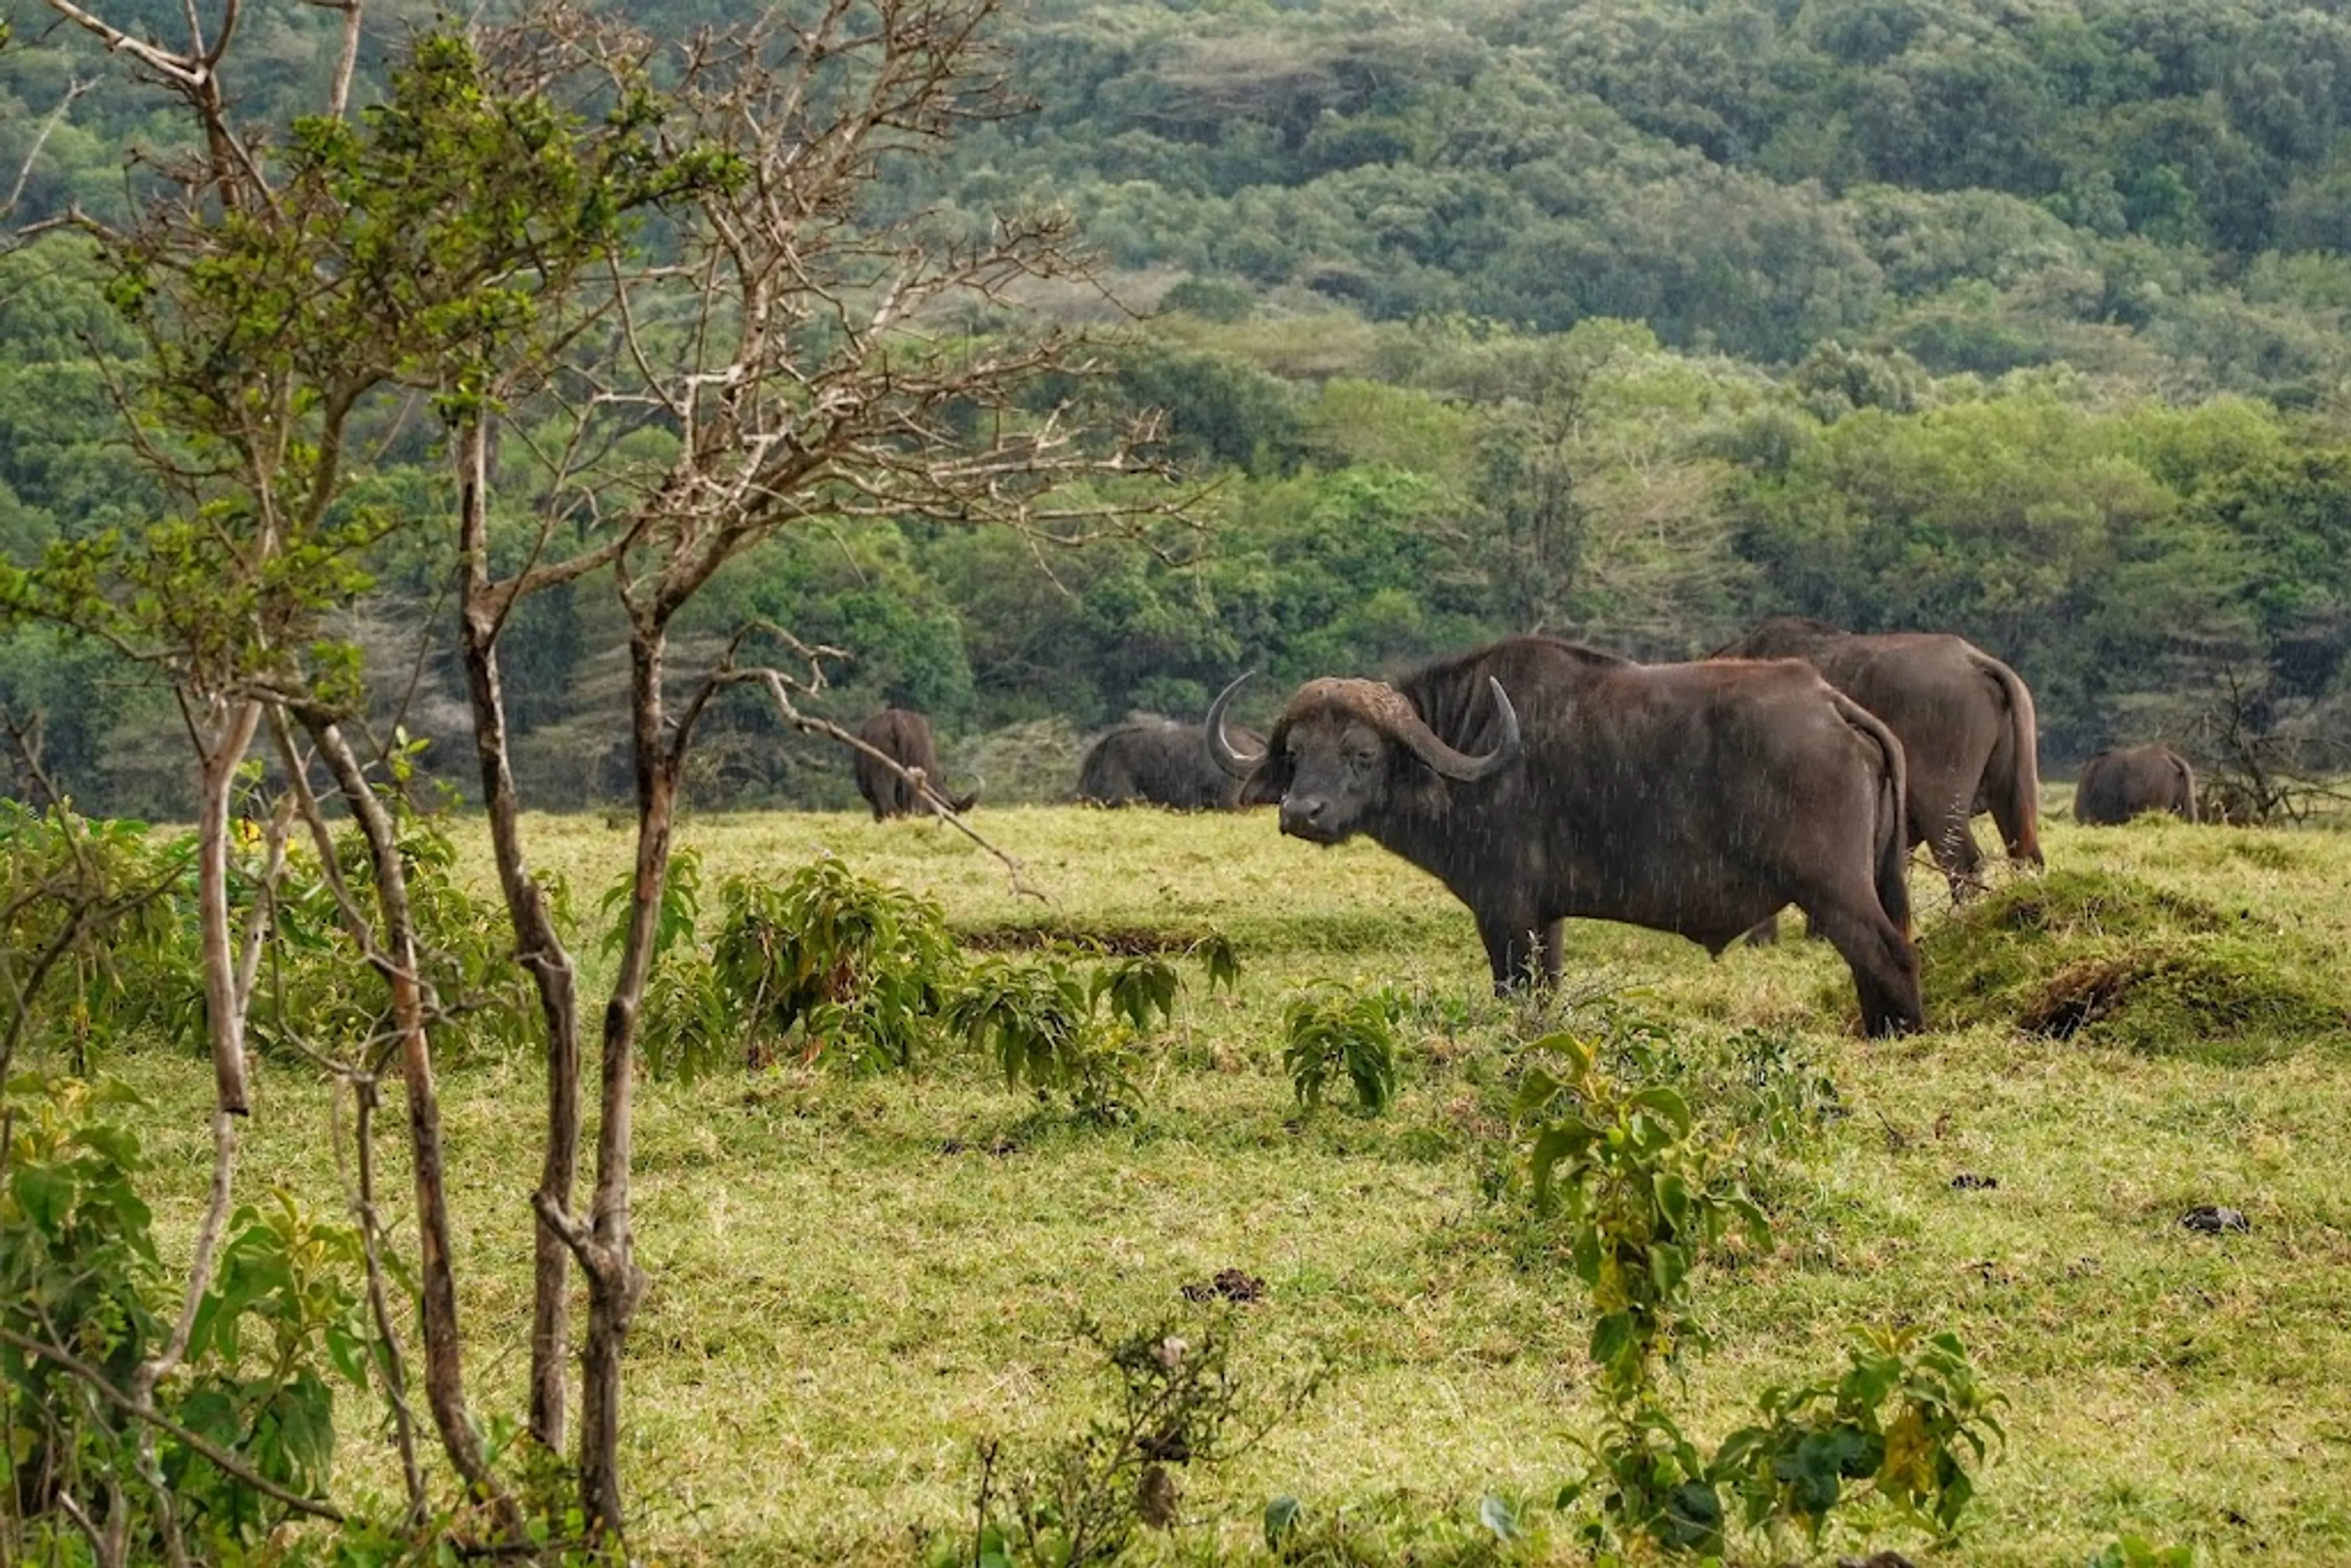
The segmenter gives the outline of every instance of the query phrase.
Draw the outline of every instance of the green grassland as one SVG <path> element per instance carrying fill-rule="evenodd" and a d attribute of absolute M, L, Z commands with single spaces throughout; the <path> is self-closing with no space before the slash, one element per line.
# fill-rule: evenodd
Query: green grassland
<path fill-rule="evenodd" d="M 1611 1008 L 1667 1019 L 1694 1075 L 1759 1030 L 1831 1081 L 1846 1113 L 1756 1169 L 1773 1240 L 1722 1252 L 1699 1285 L 1720 1337 L 1676 1397 L 1707 1441 L 1740 1424 L 1767 1384 L 1834 1372 L 1848 1325 L 1871 1322 L 1955 1330 L 2006 1405 L 2007 1439 L 1959 1540 L 1939 1546 L 1881 1519 L 1832 1549 L 1898 1546 L 1922 1563 L 2076 1564 L 2122 1532 L 2194 1545 L 2201 1561 L 2351 1562 L 2351 1019 L 2338 976 L 2351 949 L 2351 840 L 2333 831 L 2048 825 L 2050 871 L 1958 914 L 1923 871 L 1917 879 L 1931 1033 L 1891 1043 L 1860 1040 L 1844 967 L 1824 945 L 1797 941 L 1723 955 L 1623 926 L 1570 925 L 1571 1006 L 1496 1003 L 1468 916 L 1432 881 L 1367 843 L 1321 851 L 1279 838 L 1269 814 L 1204 817 L 1057 808 L 983 809 L 973 821 L 1044 896 L 1017 892 L 998 861 L 940 824 L 822 813 L 693 818 L 683 830 L 708 891 L 736 873 L 779 880 L 821 852 L 935 898 L 974 944 L 1031 929 L 1180 946 L 1217 930 L 1239 950 L 1238 988 L 1211 995 L 1193 963 L 1173 1027 L 1146 1040 L 1137 1118 L 1103 1127 L 1014 1093 L 960 1047 L 912 1080 L 789 1066 L 643 1085 L 635 1226 L 652 1284 L 630 1352 L 626 1455 L 648 1561 L 721 1563 L 914 1561 L 968 1521 L 984 1439 L 1008 1476 L 1104 1409 L 1113 1389 L 1075 1323 L 1082 1312 L 1120 1333 L 1197 1312 L 1181 1289 L 1234 1267 L 1264 1281 L 1265 1299 L 1234 1309 L 1242 1378 L 1267 1390 L 1321 1364 L 1321 1391 L 1234 1465 L 1188 1479 L 1183 1528 L 1142 1550 L 1176 1561 L 1260 1557 L 1259 1511 L 1289 1493 L 1343 1562 L 1581 1561 L 1549 1504 L 1595 1424 L 1582 1288 L 1514 1183 L 1509 1084 L 1521 1044 L 1552 1028 L 1601 1029 Z M 486 1413 L 520 1409 L 538 1075 L 522 1061 L 453 1068 L 444 1083 L 475 1398 Z M 1280 1061 L 1283 1003 L 1320 978 L 1394 987 L 1405 997 L 1404 1092 L 1384 1117 L 1299 1109 Z M 340 1201 L 327 1103 L 304 1069 L 268 1063 L 245 1154 L 246 1184 L 280 1183 L 329 1210 Z M 120 1064 L 154 1101 L 165 1218 L 183 1230 L 203 1182 L 204 1066 L 155 1054 Z M 595 897 L 624 867 L 631 834 L 584 816 L 529 821 L 534 853 L 569 884 L 592 965 Z M 1497 1550 L 1475 1513 L 1486 1493 L 1523 1500 L 1531 1535 Z M 2196 1235 L 2177 1218 L 2201 1203 L 2241 1208 L 2250 1234 Z M 378 1463 L 365 1433 L 348 1436 L 355 1464 Z"/>

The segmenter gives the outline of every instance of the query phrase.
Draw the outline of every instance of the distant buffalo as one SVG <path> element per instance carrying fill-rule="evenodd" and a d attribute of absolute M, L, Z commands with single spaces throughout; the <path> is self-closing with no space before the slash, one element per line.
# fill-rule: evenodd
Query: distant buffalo
<path fill-rule="evenodd" d="M 947 796 L 940 772 L 933 733 L 926 718 L 911 709 L 893 707 L 872 716 L 858 730 L 859 738 L 910 775 L 916 775 L 931 794 L 957 814 L 971 810 L 978 799 L 977 792 L 959 797 Z M 854 755 L 855 783 L 876 820 L 930 811 L 925 791 L 903 774 L 862 749 Z"/>
<path fill-rule="evenodd" d="M 1908 772 L 1907 820 L 1912 841 L 1926 843 L 1959 897 L 1973 888 L 1984 859 L 1969 825 L 1975 811 L 1991 810 L 2011 859 L 2041 864 L 2043 858 L 2038 837 L 2037 720 L 2032 695 L 2013 669 L 1958 636 L 1939 633 L 1852 634 L 1802 617 L 1772 618 L 1708 657 L 1714 660 L 1800 658 L 1813 664 L 1831 684 L 1884 722 L 1902 742 Z"/>
<path fill-rule="evenodd" d="M 2195 778 L 2189 763 L 2168 747 L 2158 743 L 2100 751 L 2085 763 L 2076 789 L 2073 812 L 2077 821 L 2087 824 L 2120 824 L 2149 811 L 2168 811 L 2190 822 L 2199 821 Z"/>
<path fill-rule="evenodd" d="M 1238 803 L 1239 785 L 1217 767 L 1207 746 L 1205 727 L 1161 720 L 1132 723 L 1110 731 L 1093 745 L 1083 758 L 1077 783 L 1077 797 L 1083 802 L 1112 807 L 1144 802 L 1186 810 L 1233 810 Z M 1237 727 L 1230 732 L 1249 747 L 1262 747 L 1262 737 Z"/>
<path fill-rule="evenodd" d="M 1921 1025 L 1917 960 L 1908 936 L 1903 751 L 1888 728 L 1800 663 L 1641 664 L 1548 638 L 1526 635 L 1429 665 L 1395 683 L 1318 678 L 1293 694 L 1262 750 L 1240 752 L 1221 722 L 1238 681 L 1211 707 L 1207 741 L 1221 768 L 1244 779 L 1243 804 L 1279 802 L 1281 832 L 1332 844 L 1361 832 L 1439 879 L 1474 914 L 1498 994 L 1532 977 L 1550 984 L 1560 975 L 1562 918 L 1595 917 L 1681 934 L 1718 953 L 1773 910 L 1793 902 L 1848 961 L 1869 1033 L 1907 1031 Z"/>

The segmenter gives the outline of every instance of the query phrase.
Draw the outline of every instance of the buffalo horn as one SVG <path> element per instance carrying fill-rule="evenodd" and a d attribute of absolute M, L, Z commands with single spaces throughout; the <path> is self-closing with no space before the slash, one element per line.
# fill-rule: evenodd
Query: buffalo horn
<path fill-rule="evenodd" d="M 1397 739 L 1410 748 L 1421 760 L 1443 777 L 1460 782 L 1473 782 L 1493 776 L 1518 758 L 1522 747 L 1517 713 L 1499 681 L 1489 675 L 1489 683 L 1502 726 L 1502 735 L 1497 747 L 1481 757 L 1469 757 L 1447 744 L 1416 715 L 1410 715 L 1401 726 Z"/>
<path fill-rule="evenodd" d="M 1224 772 L 1238 779 L 1249 779 L 1262 759 L 1262 754 L 1254 757 L 1242 755 L 1231 744 L 1225 727 L 1225 714 L 1230 701 L 1238 689 L 1255 673 L 1251 671 L 1244 674 L 1228 685 L 1214 701 L 1208 712 L 1205 726 L 1208 746 L 1214 760 Z"/>

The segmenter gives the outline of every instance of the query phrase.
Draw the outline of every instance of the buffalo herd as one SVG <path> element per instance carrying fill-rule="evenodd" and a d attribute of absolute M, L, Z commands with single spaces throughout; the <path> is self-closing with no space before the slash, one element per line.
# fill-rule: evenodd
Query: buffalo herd
<path fill-rule="evenodd" d="M 1959 900 L 1979 886 L 1983 862 L 1970 820 L 1989 811 L 2011 861 L 2040 865 L 2038 730 L 2032 694 L 2013 669 L 1959 637 L 1938 633 L 1856 634 L 1796 617 L 1776 617 L 1692 664 L 1644 664 L 1544 635 L 1520 635 L 1431 664 L 1393 681 L 1311 679 L 1289 696 L 1267 737 L 1230 724 L 1226 714 L 1246 674 L 1217 696 L 1202 725 L 1145 720 L 1112 728 L 1084 754 L 1075 793 L 1100 807 L 1147 803 L 1189 811 L 1276 806 L 1280 833 L 1327 845 L 1361 834 L 1436 877 L 1473 914 L 1498 994 L 1558 980 L 1564 918 L 1600 918 L 1679 935 L 1719 953 L 1792 904 L 1846 961 L 1869 1034 L 1904 1033 L 1923 1024 L 1906 870 L 1912 846 L 1926 845 Z M 2083 769 L 2074 813 L 2082 823 L 2118 823 L 2154 810 L 2198 820 L 2193 770 L 2169 747 L 2155 745 L 2101 751 Z M 876 818 L 945 806 L 962 812 L 974 802 L 941 793 L 935 744 L 921 715 L 893 707 L 865 725 L 856 780 Z"/>

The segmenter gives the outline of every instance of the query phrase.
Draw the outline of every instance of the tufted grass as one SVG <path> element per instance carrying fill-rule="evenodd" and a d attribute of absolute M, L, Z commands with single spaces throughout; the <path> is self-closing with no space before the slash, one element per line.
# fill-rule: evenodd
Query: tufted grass
<path fill-rule="evenodd" d="M 1938 1547 L 1888 1525 L 1838 1538 L 1837 1551 L 1896 1545 L 1920 1563 L 2077 1564 L 2120 1532 L 2193 1545 L 2204 1563 L 2351 1559 L 2351 1096 L 2341 1030 L 2281 1019 L 2220 1044 L 2177 1002 L 2058 1037 L 2018 1028 L 2019 1011 L 2074 967 L 2121 953 L 2192 957 L 2204 992 L 2282 976 L 2335 1008 L 2351 940 L 2351 836 L 2192 828 L 2161 820 L 2105 831 L 2049 824 L 2050 873 L 1955 915 L 1931 878 L 1917 876 L 1931 1033 L 1890 1043 L 1857 1039 L 1850 983 L 1826 946 L 1793 940 L 1723 956 L 1624 926 L 1571 925 L 1567 958 L 1581 1009 L 1494 1002 L 1468 915 L 1433 883 L 1367 844 L 1320 851 L 1278 838 L 1268 817 L 983 808 L 975 821 L 1045 896 L 1017 893 L 998 861 L 937 824 L 825 814 L 693 817 L 683 832 L 711 890 L 727 874 L 779 877 L 820 852 L 936 898 L 967 939 L 999 946 L 1053 931 L 1127 944 L 1229 936 L 1245 966 L 1238 993 L 1207 996 L 1194 967 L 1175 1027 L 1146 1042 L 1142 1115 L 1122 1128 L 1076 1124 L 954 1059 L 912 1082 L 778 1071 L 641 1085 L 636 1228 L 652 1285 L 631 1351 L 628 1468 L 647 1559 L 679 1563 L 912 1563 L 965 1525 L 984 1439 L 1014 1469 L 1103 1408 L 1107 1387 L 1072 1326 L 1081 1312 L 1123 1330 L 1190 1311 L 1180 1288 L 1236 1267 L 1266 1281 L 1266 1300 L 1240 1309 L 1242 1375 L 1265 1385 L 1322 1364 L 1322 1394 L 1228 1471 L 1194 1479 L 1183 1531 L 1145 1543 L 1147 1560 L 1263 1560 L 1257 1515 L 1270 1496 L 1294 1493 L 1333 1563 L 1491 1561 L 1475 1506 L 1489 1491 L 1525 1500 L 1532 1531 L 1503 1561 L 1582 1562 L 1546 1509 L 1595 1415 L 1582 1364 L 1587 1322 L 1555 1239 L 1507 1197 L 1509 1079 L 1517 1041 L 1614 1005 L 1672 1020 L 1697 1075 L 1748 1030 L 1772 1034 L 1833 1082 L 1849 1113 L 1760 1173 L 1776 1237 L 1702 1280 L 1720 1343 L 1689 1372 L 1687 1426 L 1711 1439 L 1739 1422 L 1766 1384 L 1833 1370 L 1847 1324 L 1886 1321 L 1956 1330 L 2008 1404 L 2009 1439 L 1960 1542 Z M 444 1082 L 475 1406 L 504 1420 L 520 1410 L 537 1076 L 520 1061 L 452 1071 Z M 1394 986 L 1407 998 L 1403 1096 L 1384 1118 L 1299 1112 L 1280 1069 L 1279 1015 L 1294 988 L 1319 978 Z M 244 1154 L 247 1187 L 278 1183 L 328 1210 L 339 1202 L 326 1100 L 299 1070 L 267 1064 Z M 164 1219 L 183 1235 L 203 1183 L 204 1068 L 154 1052 L 114 1063 L 151 1097 Z M 629 853 L 628 833 L 583 817 L 532 819 L 529 839 L 586 917 Z M 2250 1235 L 2197 1236 L 2176 1218 L 2205 1202 L 2244 1210 Z M 367 1434 L 346 1434 L 355 1468 L 382 1476 Z"/>

